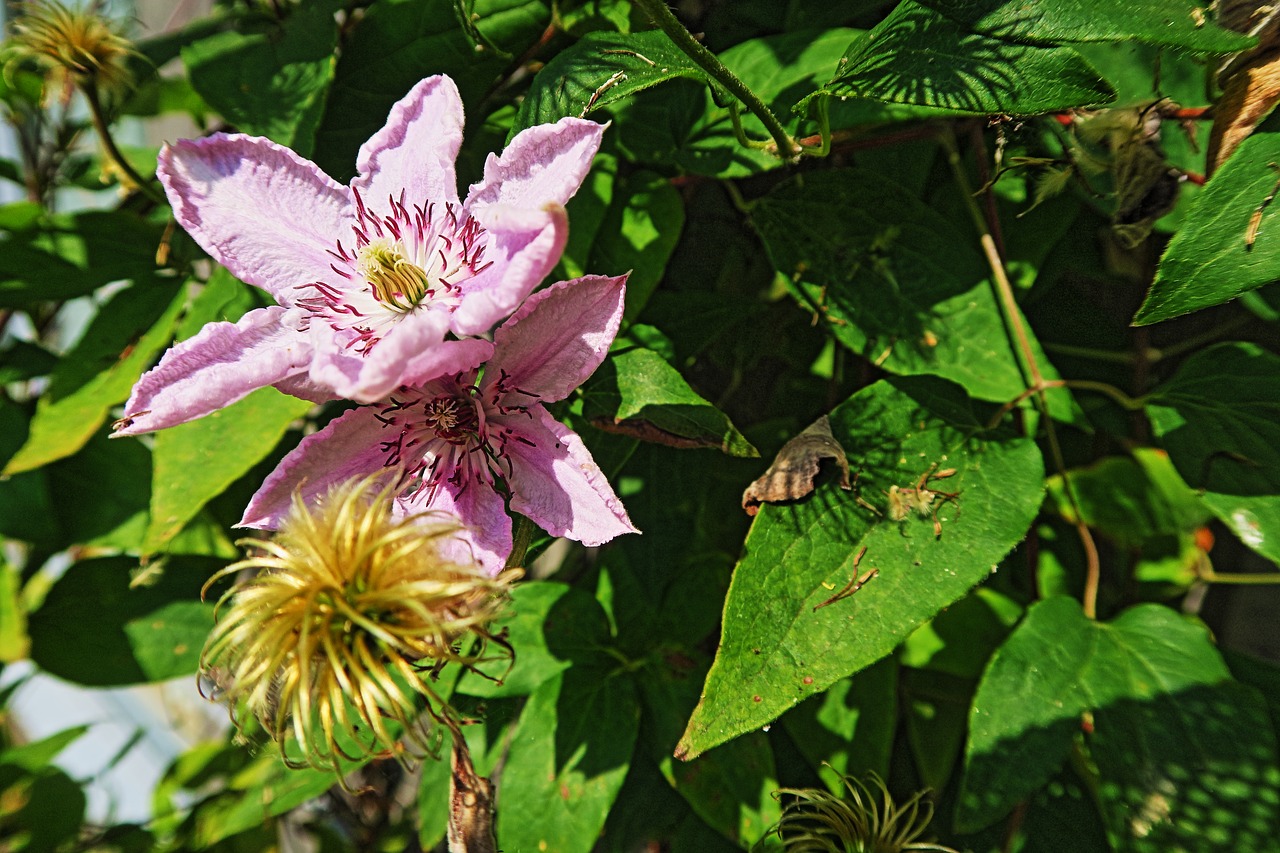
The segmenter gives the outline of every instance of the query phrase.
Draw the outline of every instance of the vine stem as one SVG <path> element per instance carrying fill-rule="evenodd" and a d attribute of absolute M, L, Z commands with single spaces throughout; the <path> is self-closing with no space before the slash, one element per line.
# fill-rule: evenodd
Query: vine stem
<path fill-rule="evenodd" d="M 92 82 L 87 82 L 80 87 L 88 105 L 93 126 L 101 141 L 108 157 L 116 168 L 145 195 L 152 200 L 163 205 L 168 201 L 155 188 L 149 180 L 143 178 L 128 162 L 117 147 L 107 124 L 96 85 Z"/>
<path fill-rule="evenodd" d="M 531 543 L 535 525 L 526 516 L 516 514 L 514 520 L 513 543 L 513 549 L 505 564 L 505 568 L 524 568 L 528 548 Z"/>
<path fill-rule="evenodd" d="M 983 253 L 992 271 L 993 279 L 1006 322 L 1015 340 L 1030 381 L 1028 389 L 1037 402 L 1054 466 L 1063 479 L 1064 489 L 1076 518 L 1076 527 L 1086 555 L 1086 574 L 1082 602 L 1083 611 L 1088 618 L 1095 619 L 1100 575 L 1100 562 L 1096 544 L 1086 524 L 1077 499 L 1074 486 L 1067 473 L 1065 461 L 1049 409 L 1046 391 L 1050 386 L 1043 378 L 1002 259 L 983 213 L 976 202 L 961 161 L 953 130 L 948 126 L 940 136 L 950 166 L 978 232 Z"/>
<path fill-rule="evenodd" d="M 801 153 L 800 147 L 785 130 L 779 121 L 757 95 L 748 87 L 709 50 L 695 39 L 685 26 L 676 18 L 664 0 L 635 0 L 636 4 L 646 11 L 657 26 L 693 61 L 740 101 L 764 124 L 774 141 L 779 158 L 788 159 Z"/>

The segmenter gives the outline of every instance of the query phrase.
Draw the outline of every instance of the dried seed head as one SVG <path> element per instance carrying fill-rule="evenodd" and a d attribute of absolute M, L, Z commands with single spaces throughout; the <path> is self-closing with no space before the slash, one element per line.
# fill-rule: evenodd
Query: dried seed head
<path fill-rule="evenodd" d="M 137 55 L 130 40 L 118 31 L 113 23 L 96 13 L 96 3 L 85 9 L 72 9 L 55 0 L 39 0 L 22 5 L 23 13 L 12 22 L 12 33 L 3 48 L 6 70 L 16 63 L 31 60 L 43 70 L 52 90 L 68 95 L 71 86 L 92 86 L 98 89 L 125 88 L 132 79 L 125 62 L 132 55 Z"/>
<path fill-rule="evenodd" d="M 789 853 L 907 853 L 911 851 L 936 851 L 940 853 L 957 853 L 951 848 L 920 840 L 925 833 L 933 815 L 933 805 L 924 799 L 927 791 L 919 791 L 901 805 L 896 805 L 885 784 L 873 773 L 868 784 L 849 776 L 840 776 L 848 795 L 840 797 L 823 790 L 783 788 L 774 794 L 791 798 L 785 803 L 781 819 L 765 835 L 776 833 Z"/>
<path fill-rule="evenodd" d="M 399 518 L 392 513 L 397 488 L 386 477 L 370 477 L 341 484 L 312 509 L 296 494 L 291 511 L 272 540 L 243 540 L 254 552 L 209 580 L 240 573 L 240 578 L 219 602 L 219 620 L 202 654 L 202 669 L 232 708 L 250 712 L 279 744 L 287 763 L 339 769 L 339 759 L 357 760 L 381 753 L 402 754 L 401 739 L 420 750 L 432 750 L 424 715 L 446 712 L 430 681 L 446 663 L 474 666 L 493 637 L 486 628 L 505 602 L 508 586 L 519 572 L 490 577 L 478 564 L 458 557 L 467 553 L 457 536 L 462 526 L 453 517 L 438 512 Z"/>

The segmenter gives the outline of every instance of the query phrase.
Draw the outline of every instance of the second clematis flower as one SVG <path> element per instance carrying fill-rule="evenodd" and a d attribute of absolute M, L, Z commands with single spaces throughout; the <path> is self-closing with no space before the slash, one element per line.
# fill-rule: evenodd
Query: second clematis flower
<path fill-rule="evenodd" d="M 495 576 L 512 550 L 512 529 L 505 505 L 529 518 L 550 533 L 597 546 L 623 533 L 637 532 L 625 510 L 578 435 L 555 419 L 543 405 L 564 399 L 600 366 L 616 334 L 622 317 L 625 277 L 590 276 L 554 285 L 531 296 L 512 317 L 495 331 L 493 358 L 459 371 L 411 378 L 381 402 L 351 410 L 301 442 L 266 480 L 247 507 L 240 526 L 274 530 L 287 515 L 295 494 L 308 504 L 344 480 L 385 469 L 399 469 L 405 481 L 399 508 L 406 514 L 432 509 L 452 512 L 462 520 L 472 557 Z"/>
<path fill-rule="evenodd" d="M 357 176 L 348 187 L 335 183 L 314 164 L 269 140 L 232 133 L 181 141 L 162 149 L 157 172 L 171 201 L 177 221 L 210 255 L 240 279 L 268 291 L 278 305 L 249 312 L 236 323 L 214 323 L 172 349 L 136 384 L 116 433 L 129 436 L 175 425 L 210 413 L 268 385 L 315 402 L 337 397 L 366 402 L 382 399 L 408 377 L 456 372 L 487 358 L 493 346 L 479 337 L 516 309 L 558 261 L 568 232 L 564 205 L 580 187 L 600 143 L 603 126 L 574 118 L 526 129 L 499 155 L 490 155 L 481 178 L 460 201 L 454 164 L 462 139 L 463 107 L 453 80 L 439 75 L 423 80 L 392 108 L 387 124 L 359 149 Z"/>

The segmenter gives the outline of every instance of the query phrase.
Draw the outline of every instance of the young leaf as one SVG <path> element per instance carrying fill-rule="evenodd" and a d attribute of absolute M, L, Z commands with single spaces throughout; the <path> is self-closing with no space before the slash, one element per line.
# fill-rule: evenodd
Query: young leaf
<path fill-rule="evenodd" d="M 922 623 L 988 575 L 1003 555 L 1023 537 L 1040 504 L 1042 461 L 1030 440 L 983 433 L 982 420 L 956 386 L 932 378 L 887 379 L 862 390 L 830 413 L 833 434 L 858 463 L 860 494 L 844 492 L 830 481 L 796 505 L 762 507 L 747 538 L 744 557 L 735 570 L 725 606 L 721 644 L 698 705 L 676 752 L 688 758 L 766 723 L 803 699 L 882 658 Z M 885 499 L 891 489 L 911 491 L 918 487 L 950 493 L 915 502 L 924 509 L 890 519 Z M 822 609 L 814 609 L 857 575 L 864 576 L 878 570 L 857 593 Z M 926 477 L 939 468 L 946 476 L 937 482 Z"/>
<path fill-rule="evenodd" d="M 1186 361 L 1172 378 L 1152 395 L 1148 410 L 1156 435 L 1184 481 L 1193 489 L 1200 490 L 1204 504 L 1248 546 L 1275 561 L 1280 561 L 1280 358 L 1250 343 L 1230 343 L 1203 350 Z"/>
<path fill-rule="evenodd" d="M 1132 323 L 1146 325 L 1219 304 L 1280 278 L 1280 204 L 1268 203 L 1280 184 L 1280 172 L 1270 166 L 1280 159 L 1280 134 L 1262 133 L 1249 137 L 1205 186 L 1193 202 L 1184 223 L 1168 244 L 1149 292 Z"/>
<path fill-rule="evenodd" d="M 884 21 L 849 46 L 837 72 L 820 93 L 837 97 L 865 97 L 893 103 L 921 105 L 977 114 L 1031 115 L 1074 107 L 1108 103 L 1115 97 L 1112 87 L 1073 49 L 1057 46 L 1039 46 L 978 33 L 912 0 L 904 0 Z"/>
<path fill-rule="evenodd" d="M 802 304 L 815 307 L 838 341 L 893 374 L 933 374 L 957 382 L 978 399 L 1002 402 L 1017 398 L 1026 387 L 1018 354 L 1011 343 L 989 281 L 990 271 L 974 246 L 977 242 L 903 187 L 868 170 L 840 169 L 796 177 L 778 186 L 754 206 L 751 217 L 777 270 L 787 277 Z M 1082 416 L 1064 389 L 1047 392 L 1051 414 L 1062 421 L 1081 422 Z M 1046 379 L 1057 376 L 1034 338 L 1031 344 Z"/>

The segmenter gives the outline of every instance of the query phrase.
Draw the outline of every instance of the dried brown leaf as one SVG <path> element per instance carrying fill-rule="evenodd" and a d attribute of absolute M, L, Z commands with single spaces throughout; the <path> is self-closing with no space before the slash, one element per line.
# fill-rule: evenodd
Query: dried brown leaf
<path fill-rule="evenodd" d="M 749 515 L 755 515 L 760 504 L 802 499 L 811 493 L 823 459 L 834 459 L 840 471 L 840 486 L 845 489 L 851 489 L 849 467 L 845 451 L 832 434 L 828 417 L 824 415 L 784 445 L 764 474 L 748 486 L 743 495 L 742 506 Z"/>

